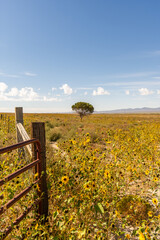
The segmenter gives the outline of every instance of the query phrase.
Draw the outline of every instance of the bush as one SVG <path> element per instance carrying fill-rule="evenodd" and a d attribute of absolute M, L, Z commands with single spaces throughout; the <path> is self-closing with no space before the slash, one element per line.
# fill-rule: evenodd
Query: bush
<path fill-rule="evenodd" d="M 52 132 L 54 133 L 50 133 L 49 136 L 49 141 L 56 141 L 61 138 L 61 133 L 57 132 Z"/>
<path fill-rule="evenodd" d="M 152 208 L 150 204 L 145 200 L 138 196 L 134 195 L 128 195 L 126 196 L 125 196 L 118 202 L 117 207 L 118 212 L 120 213 L 122 217 L 128 217 L 128 222 L 132 224 L 132 223 L 139 222 L 143 220 L 147 220 L 148 218 L 148 213 Z"/>
<path fill-rule="evenodd" d="M 54 126 L 51 122 L 47 121 L 46 123 L 48 128 L 54 128 Z"/>

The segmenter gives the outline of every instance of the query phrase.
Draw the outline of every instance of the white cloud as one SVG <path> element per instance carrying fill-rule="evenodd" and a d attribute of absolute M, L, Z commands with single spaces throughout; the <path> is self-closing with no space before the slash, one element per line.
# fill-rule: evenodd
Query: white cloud
<path fill-rule="evenodd" d="M 160 90 L 157 90 L 157 94 L 159 94 L 160 96 Z"/>
<path fill-rule="evenodd" d="M 47 98 L 45 95 L 42 100 L 42 101 L 47 102 L 59 102 L 63 100 L 56 98 Z"/>
<path fill-rule="evenodd" d="M 37 76 L 37 74 L 29 72 L 25 72 L 25 75 L 28 76 L 32 77 Z"/>
<path fill-rule="evenodd" d="M 7 84 L 3 83 L 5 82 L 0 82 L 0 91 L 1 93 L 5 92 L 8 87 Z"/>
<path fill-rule="evenodd" d="M 9 96 L 18 96 L 19 92 L 20 91 L 16 88 L 11 88 L 11 90 L 7 93 L 4 95 Z"/>
<path fill-rule="evenodd" d="M 7 84 L 3 82 L 0 82 L 0 100 L 5 101 L 37 101 L 52 102 L 57 102 L 62 101 L 62 99 L 55 97 L 56 98 L 51 97 L 41 96 L 31 87 L 24 87 L 20 89 L 19 89 L 15 87 L 10 89 L 11 90 L 6 91 L 8 88 Z"/>
<path fill-rule="evenodd" d="M 84 95 L 87 95 L 88 93 L 89 92 L 85 92 Z"/>
<path fill-rule="evenodd" d="M 63 86 L 59 88 L 62 90 L 64 90 L 64 94 L 69 95 L 71 95 L 73 91 L 72 88 L 67 85 L 69 84 L 63 84 L 65 85 L 61 85 Z"/>
<path fill-rule="evenodd" d="M 125 91 L 126 95 L 130 95 L 130 91 L 128 90 Z"/>
<path fill-rule="evenodd" d="M 0 93 L 0 100 L 2 100 L 7 101 L 8 99 L 8 97 L 3 94 Z"/>
<path fill-rule="evenodd" d="M 54 91 L 58 88 L 54 88 L 53 86 L 52 91 Z"/>
<path fill-rule="evenodd" d="M 26 87 L 22 88 L 19 92 L 19 96 L 26 100 L 28 100 L 28 101 L 36 99 L 38 96 L 38 94 L 34 91 L 32 87 Z"/>
<path fill-rule="evenodd" d="M 146 88 L 142 88 L 138 89 L 138 90 L 140 94 L 141 95 L 146 96 L 144 95 L 149 95 L 153 94 L 153 91 L 151 91 Z"/>
<path fill-rule="evenodd" d="M 102 87 L 98 87 L 96 92 L 96 90 L 93 91 L 93 96 L 100 95 L 110 95 L 110 94 L 106 89 L 105 91 Z"/>

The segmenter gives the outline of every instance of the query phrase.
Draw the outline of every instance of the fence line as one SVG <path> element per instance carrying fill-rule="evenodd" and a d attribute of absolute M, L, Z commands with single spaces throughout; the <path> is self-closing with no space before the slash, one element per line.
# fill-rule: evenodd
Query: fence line
<path fill-rule="evenodd" d="M 46 149 L 45 128 L 45 124 L 42 122 L 36 122 L 32 123 L 31 129 L 32 135 L 32 140 L 28 135 L 23 125 L 23 108 L 19 107 L 15 109 L 15 120 L 17 140 L 17 144 L 16 144 L 0 149 L 0 154 L 11 151 L 18 148 L 19 155 L 24 157 L 25 155 L 24 147 L 26 147 L 29 153 L 32 158 L 32 162 L 13 173 L 4 178 L 0 180 L 0 187 L 4 184 L 14 178 L 20 174 L 33 167 L 36 168 L 34 172 L 38 174 L 38 179 L 34 182 L 27 188 L 17 195 L 6 204 L 0 208 L 0 215 L 2 214 L 16 202 L 30 191 L 35 184 L 38 184 L 38 189 L 41 189 L 38 192 L 38 199 L 29 207 L 25 210 L 23 214 L 16 219 L 4 232 L 0 232 L 0 239 L 4 239 L 12 230 L 15 225 L 19 224 L 22 219 L 30 212 L 35 204 L 38 204 L 38 212 L 39 216 L 43 216 L 43 222 L 47 221 L 48 211 L 48 195 L 46 177 Z M 1 119 L 3 117 L 1 113 Z M 33 147 L 30 145 L 33 144 Z"/>
<path fill-rule="evenodd" d="M 46 219 L 48 215 L 48 195 L 46 177 L 47 179 L 46 172 L 46 145 L 45 128 L 45 124 L 42 122 L 32 122 L 31 128 L 31 132 L 32 138 L 38 139 L 41 145 L 41 151 L 40 153 L 42 162 L 41 166 L 42 168 L 43 174 L 41 178 L 41 185 L 43 194 L 43 198 L 41 204 L 41 210 L 43 215 L 44 213 L 45 219 Z M 16 107 L 15 110 L 15 118 L 17 134 L 17 142 L 19 142 L 30 139 L 23 125 L 23 108 L 21 107 Z M 32 157 L 32 159 L 36 159 L 36 149 L 35 145 L 32 149 L 30 146 L 27 149 Z M 24 149 L 22 149 L 19 151 L 20 155 L 25 156 L 25 152 Z M 36 168 L 35 171 L 37 171 Z"/>

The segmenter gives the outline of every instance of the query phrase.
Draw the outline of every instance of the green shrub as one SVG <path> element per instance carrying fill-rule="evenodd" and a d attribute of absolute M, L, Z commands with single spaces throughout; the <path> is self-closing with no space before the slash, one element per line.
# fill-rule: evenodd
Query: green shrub
<path fill-rule="evenodd" d="M 56 141 L 60 139 L 61 137 L 61 133 L 59 132 L 53 132 L 49 134 L 49 141 Z"/>
<path fill-rule="evenodd" d="M 136 195 L 127 195 L 123 197 L 122 198 L 117 204 L 117 209 L 119 213 L 120 213 L 122 217 L 126 218 L 126 217 L 128 218 L 128 222 L 132 224 L 133 223 L 148 219 L 148 212 L 152 210 L 152 208 L 150 204 L 147 201 Z"/>
<path fill-rule="evenodd" d="M 51 122 L 47 121 L 46 124 L 48 128 L 54 128 L 54 126 Z"/>

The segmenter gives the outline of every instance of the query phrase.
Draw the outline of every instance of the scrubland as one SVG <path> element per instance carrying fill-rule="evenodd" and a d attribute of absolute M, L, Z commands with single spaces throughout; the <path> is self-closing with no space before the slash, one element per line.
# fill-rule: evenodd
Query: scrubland
<path fill-rule="evenodd" d="M 27 218 L 20 223 L 8 237 L 8 239 L 52 239 L 56 240 L 63 239 L 109 239 L 160 239 L 160 145 L 160 114 L 115 114 L 111 115 L 107 114 L 94 114 L 81 120 L 77 115 L 71 114 L 24 114 L 24 126 L 30 136 L 31 129 L 31 122 L 45 122 L 46 134 L 47 181 L 49 198 L 49 215 L 47 223 L 42 225 L 40 221 L 35 219 L 36 214 L 35 210 L 27 216 Z M 0 206 L 4 205 L 10 199 L 33 181 L 35 177 L 31 170 L 0 188 Z M 24 159 L 18 157 L 17 150 L 0 156 L 0 179 L 13 172 L 31 161 L 29 156 Z M 5 114 L 5 118 L 0 120 L 0 148 L 16 143 L 16 135 L 14 119 L 14 114 Z M 2 215 L 0 221 L 0 229 L 7 227 L 28 205 L 34 201 L 36 189 L 33 189 L 33 191 L 23 198 L 14 206 Z M 59 150 L 53 148 L 51 143 L 57 142 Z M 8 116 L 10 117 L 9 123 Z"/>

